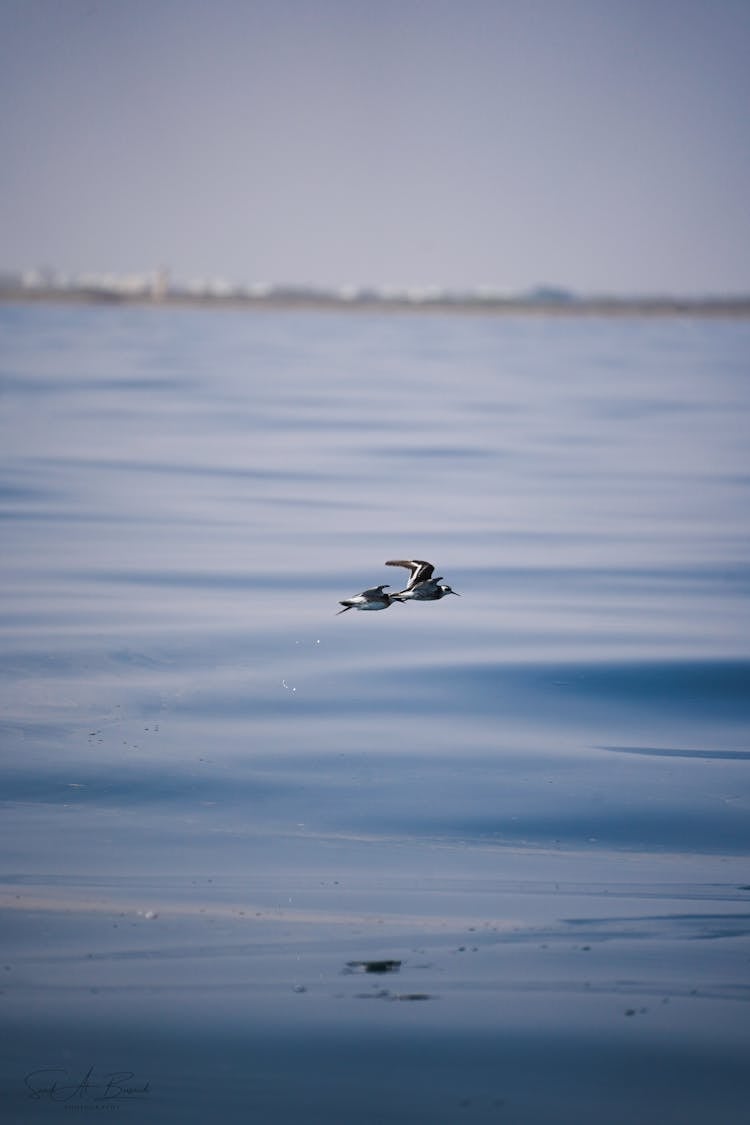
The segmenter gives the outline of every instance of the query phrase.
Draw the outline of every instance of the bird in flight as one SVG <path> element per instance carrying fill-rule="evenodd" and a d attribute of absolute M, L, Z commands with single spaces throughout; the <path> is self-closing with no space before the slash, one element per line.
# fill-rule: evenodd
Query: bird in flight
<path fill-rule="evenodd" d="M 350 598 L 344 599 L 339 602 L 344 608 L 337 611 L 337 615 L 354 608 L 360 611 L 374 611 L 386 609 L 395 601 L 403 601 L 402 597 L 398 594 L 392 595 L 384 592 L 390 587 L 386 584 L 365 590 L 361 593 Z"/>
<path fill-rule="evenodd" d="M 375 611 L 385 609 L 397 601 L 437 601 L 449 594 L 460 595 L 448 585 L 442 583 L 442 576 L 433 577 L 435 569 L 434 565 L 423 560 L 390 560 L 384 565 L 404 567 L 410 571 L 410 577 L 404 589 L 395 593 L 385 593 L 391 588 L 387 583 L 367 590 L 350 598 L 340 600 L 339 604 L 344 607 L 338 614 L 354 609 L 361 611 Z"/>
<path fill-rule="evenodd" d="M 395 596 L 403 600 L 430 601 L 439 600 L 449 594 L 460 596 L 451 586 L 442 583 L 442 576 L 433 577 L 435 567 L 430 563 L 423 560 L 390 560 L 384 565 L 391 566 L 400 566 L 409 569 L 410 577 L 406 587 Z"/>

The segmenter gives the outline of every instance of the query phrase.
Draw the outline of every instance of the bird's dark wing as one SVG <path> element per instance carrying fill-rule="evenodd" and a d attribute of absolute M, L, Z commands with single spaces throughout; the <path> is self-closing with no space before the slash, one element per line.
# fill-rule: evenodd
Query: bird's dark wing
<path fill-rule="evenodd" d="M 418 583 L 428 580 L 432 577 L 435 568 L 433 564 L 423 560 L 390 560 L 384 565 L 391 566 L 400 566 L 409 569 L 411 576 L 407 585 L 406 589 L 411 589 Z"/>

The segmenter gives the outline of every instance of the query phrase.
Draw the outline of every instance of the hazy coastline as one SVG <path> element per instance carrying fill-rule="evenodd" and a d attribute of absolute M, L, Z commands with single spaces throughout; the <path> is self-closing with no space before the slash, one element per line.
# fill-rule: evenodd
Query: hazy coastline
<path fill-rule="evenodd" d="M 514 296 L 452 295 L 448 293 L 418 296 L 383 296 L 367 290 L 349 297 L 329 290 L 278 287 L 262 294 L 240 291 L 225 293 L 175 291 L 157 294 L 148 289 L 134 293 L 105 288 L 36 288 L 12 286 L 0 288 L 0 303 L 152 306 L 218 309 L 348 311 L 396 313 L 442 313 L 496 315 L 534 315 L 574 317 L 619 316 L 657 317 L 672 316 L 750 318 L 750 296 L 713 296 L 697 297 L 657 296 L 651 297 L 601 296 L 581 297 L 566 293 L 550 296 L 530 294 Z"/>

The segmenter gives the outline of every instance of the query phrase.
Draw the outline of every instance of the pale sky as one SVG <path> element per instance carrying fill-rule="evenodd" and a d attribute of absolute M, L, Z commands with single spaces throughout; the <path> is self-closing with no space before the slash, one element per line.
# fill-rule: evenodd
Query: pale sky
<path fill-rule="evenodd" d="M 541 284 L 562 285 L 581 293 L 750 293 L 750 0 L 66 0 L 0 0 L 0 270 L 49 265 L 63 271 L 143 272 L 164 264 L 178 277 L 222 277 L 242 283 L 478 287 L 517 292 Z"/>

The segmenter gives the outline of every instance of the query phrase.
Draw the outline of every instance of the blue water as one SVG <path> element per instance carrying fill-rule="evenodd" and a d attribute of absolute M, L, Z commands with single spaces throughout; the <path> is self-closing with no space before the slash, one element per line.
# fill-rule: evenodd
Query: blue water
<path fill-rule="evenodd" d="M 13 1122 L 53 1121 L 63 1105 L 104 1106 L 108 1074 L 131 1071 L 150 1088 L 119 1107 L 133 1121 L 353 1122 L 676 1123 L 745 1121 L 750 987 L 750 717 L 749 540 L 750 324 L 739 320 L 506 317 L 0 306 L 0 417 L 2 802 L 0 867 L 2 1091 Z M 462 597 L 336 616 L 339 599 L 402 576 L 385 559 L 428 558 Z M 397 972 L 371 973 L 349 962 L 400 960 Z"/>

